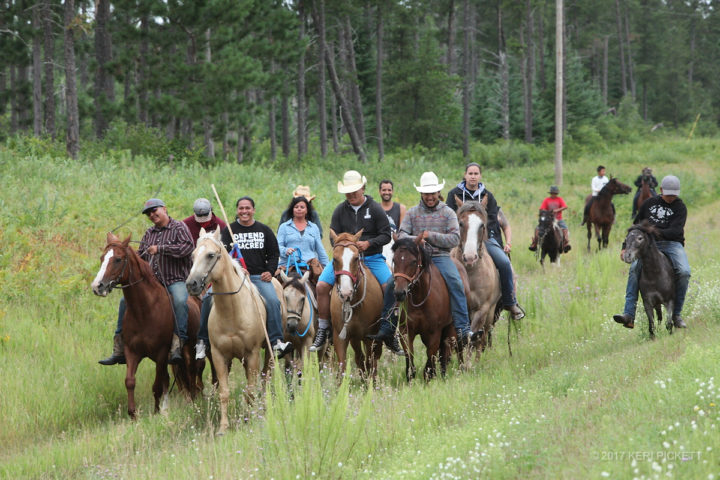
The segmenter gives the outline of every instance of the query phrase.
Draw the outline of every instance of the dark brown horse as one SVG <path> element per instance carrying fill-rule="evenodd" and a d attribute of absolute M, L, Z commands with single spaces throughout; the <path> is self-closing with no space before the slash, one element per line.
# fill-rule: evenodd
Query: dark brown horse
<path fill-rule="evenodd" d="M 560 255 L 563 253 L 563 234 L 556 221 L 555 214 L 549 210 L 540 210 L 538 220 L 538 249 L 535 256 L 539 257 L 540 264 L 544 267 L 544 259 L 547 255 L 552 263 L 559 262 Z"/>
<path fill-rule="evenodd" d="M 367 336 L 371 334 L 376 334 L 379 328 L 378 320 L 382 311 L 383 297 L 381 287 L 377 280 L 360 259 L 357 243 L 362 234 L 362 230 L 355 234 L 343 233 L 337 235 L 331 229 L 330 236 L 334 246 L 332 259 L 335 276 L 335 287 L 331 293 L 331 319 L 333 331 L 333 342 L 339 365 L 339 373 L 344 374 L 348 344 L 352 345 L 356 364 L 363 374 L 370 373 L 373 377 L 376 373 L 377 361 L 381 355 L 381 347 Z"/>
<path fill-rule="evenodd" d="M 588 196 L 586 203 L 592 199 L 589 212 L 587 224 L 587 236 L 588 240 L 587 249 L 589 253 L 592 234 L 592 227 L 594 224 L 595 233 L 598 243 L 598 249 L 607 248 L 609 240 L 609 234 L 615 219 L 615 213 L 612 204 L 612 197 L 617 194 L 627 194 L 632 191 L 631 187 L 621 182 L 615 178 L 611 178 L 595 198 Z"/>
<path fill-rule="evenodd" d="M 134 395 L 137 368 L 142 359 L 147 357 L 157 363 L 153 391 L 155 402 L 155 413 L 162 409 L 166 409 L 169 380 L 167 366 L 174 328 L 174 317 L 170 295 L 154 275 L 149 264 L 144 260 L 129 246 L 130 235 L 122 243 L 116 235 L 108 233 L 99 271 L 91 286 L 96 295 L 105 297 L 116 287 L 122 288 L 127 307 L 123 321 L 122 336 L 127 364 L 125 382 L 128 395 L 128 413 L 132 419 L 136 419 L 136 407 Z M 184 390 L 193 398 L 203 388 L 202 375 L 206 360 L 196 360 L 190 346 L 195 346 L 200 317 L 199 300 L 195 297 L 188 297 L 188 339 L 182 351 L 183 361 L 174 372 L 179 387 Z"/>
<path fill-rule="evenodd" d="M 642 204 L 647 200 L 653 196 L 651 189 L 651 180 L 652 176 L 648 174 L 642 176 L 641 185 L 639 193 L 637 197 L 637 202 L 632 211 L 637 212 Z"/>
<path fill-rule="evenodd" d="M 407 337 L 406 377 L 409 382 L 415 377 L 414 354 L 413 346 L 415 337 L 419 334 L 427 352 L 427 360 L 423 373 L 427 381 L 436 375 L 435 361 L 439 351 L 441 374 L 444 376 L 451 353 L 450 344 L 446 340 L 456 336 L 451 314 L 448 289 L 439 270 L 420 243 L 423 234 L 417 236 L 415 241 L 405 238 L 398 240 L 393 247 L 393 256 L 395 287 L 394 292 L 397 302 L 401 304 L 400 325 Z"/>

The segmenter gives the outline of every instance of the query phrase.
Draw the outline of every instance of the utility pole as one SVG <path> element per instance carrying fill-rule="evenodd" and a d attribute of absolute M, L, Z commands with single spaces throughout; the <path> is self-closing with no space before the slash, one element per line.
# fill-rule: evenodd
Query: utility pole
<path fill-rule="evenodd" d="M 563 178 L 563 107 L 564 87 L 563 76 L 564 38 L 563 0 L 556 0 L 556 90 L 555 117 L 555 184 L 561 187 Z"/>

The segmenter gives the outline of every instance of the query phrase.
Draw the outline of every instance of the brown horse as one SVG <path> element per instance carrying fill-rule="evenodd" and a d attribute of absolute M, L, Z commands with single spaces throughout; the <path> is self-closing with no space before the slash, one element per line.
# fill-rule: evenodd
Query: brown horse
<path fill-rule="evenodd" d="M 643 175 L 642 177 L 640 190 L 637 198 L 637 202 L 633 211 L 637 212 L 642 204 L 647 200 L 653 196 L 650 185 L 651 179 L 651 175 Z"/>
<path fill-rule="evenodd" d="M 227 411 L 230 395 L 228 378 L 230 364 L 234 358 L 240 358 L 248 381 L 243 395 L 250 406 L 253 402 L 260 368 L 260 350 L 269 343 L 265 334 L 266 312 L 263 300 L 258 291 L 240 265 L 229 256 L 220 239 L 220 228 L 213 233 L 207 233 L 202 228 L 193 255 L 193 266 L 185 284 L 191 294 L 197 294 L 203 291 L 209 282 L 213 285 L 213 306 L 208 321 L 208 328 L 212 359 L 217 373 L 219 390 L 221 419 L 217 435 L 223 435 L 229 426 Z M 284 310 L 281 287 L 278 281 L 273 279 L 275 288 Z M 265 357 L 263 372 L 267 374 L 272 353 L 268 353 Z"/>
<path fill-rule="evenodd" d="M 317 317 L 317 311 L 312 302 L 309 281 L 310 271 L 306 271 L 301 277 L 295 270 L 288 275 L 282 270 L 280 274 L 283 287 L 283 294 L 287 309 L 287 318 L 283 326 L 284 340 L 294 344 L 293 360 L 297 371 L 301 372 L 303 365 L 303 356 L 308 354 L 316 331 Z M 286 356 L 286 371 L 291 360 L 290 356 Z M 318 352 L 318 358 L 322 360 L 323 352 L 322 350 Z"/>
<path fill-rule="evenodd" d="M 451 313 L 448 289 L 439 270 L 420 243 L 423 235 L 418 235 L 414 241 L 409 238 L 399 239 L 393 246 L 393 257 L 395 286 L 394 292 L 397 303 L 402 303 L 400 319 L 401 331 L 404 327 L 407 337 L 406 376 L 409 383 L 415 376 L 416 372 L 414 364 L 414 339 L 419 333 L 427 352 L 427 360 L 423 372 L 424 377 L 427 381 L 436 375 L 436 358 L 439 350 L 441 373 L 444 376 L 451 353 L 449 344 L 446 340 L 456 335 Z"/>
<path fill-rule="evenodd" d="M 167 364 L 175 325 L 171 299 L 165 288 L 155 277 L 149 264 L 144 260 L 129 246 L 130 235 L 123 242 L 116 236 L 109 232 L 101 259 L 101 266 L 92 285 L 93 293 L 104 298 L 116 287 L 122 288 L 127 307 L 123 320 L 122 337 L 127 365 L 125 381 L 128 397 L 128 413 L 132 419 L 136 419 L 136 405 L 134 395 L 137 368 L 142 359 L 148 357 L 156 363 L 155 380 L 152 387 L 155 401 L 155 413 L 162 409 L 166 410 L 169 379 Z M 203 388 L 202 379 L 205 360 L 195 360 L 195 354 L 189 350 L 196 342 L 200 315 L 198 298 L 188 297 L 188 339 L 182 351 L 183 361 L 175 371 L 177 384 L 193 398 Z"/>
<path fill-rule="evenodd" d="M 460 268 L 461 273 L 466 272 L 469 281 L 470 291 L 466 291 L 471 328 L 475 332 L 483 332 L 479 339 L 481 352 L 489 345 L 492 345 L 492 330 L 502 311 L 500 277 L 492 259 L 485 249 L 485 242 L 488 237 L 488 226 L 487 213 L 485 209 L 486 201 L 480 202 L 462 202 L 456 197 L 458 207 L 457 214 L 460 227 L 460 244 L 450 253 L 455 259 L 463 264 L 465 268 Z"/>
<path fill-rule="evenodd" d="M 541 265 L 544 269 L 544 260 L 547 255 L 550 259 L 551 263 L 559 262 L 560 256 L 563 252 L 563 234 L 561 229 L 558 225 L 554 213 L 549 210 L 540 210 L 538 218 L 538 249 L 535 254 L 539 259 Z"/>
<path fill-rule="evenodd" d="M 590 250 L 590 246 L 592 235 L 592 227 L 594 224 L 595 233 L 598 243 L 598 249 L 607 248 L 609 239 L 609 234 L 615 219 L 615 213 L 612 204 L 612 197 L 617 194 L 627 194 L 632 191 L 631 187 L 621 182 L 615 178 L 611 178 L 594 199 L 590 196 L 587 197 L 586 204 L 592 199 L 592 203 L 590 207 L 587 224 L 587 236 L 588 240 L 587 247 L 588 253 Z"/>
<path fill-rule="evenodd" d="M 362 234 L 362 230 L 355 234 L 343 233 L 337 235 L 331 229 L 330 236 L 333 246 L 333 266 L 335 274 L 335 287 L 331 293 L 331 319 L 333 330 L 333 342 L 339 365 L 339 373 L 343 374 L 346 367 L 347 345 L 352 345 L 356 364 L 363 374 L 369 373 L 374 376 L 382 350 L 378 344 L 367 338 L 368 335 L 377 333 L 379 326 L 378 320 L 382 311 L 383 295 L 380 284 L 360 259 L 357 243 Z"/>

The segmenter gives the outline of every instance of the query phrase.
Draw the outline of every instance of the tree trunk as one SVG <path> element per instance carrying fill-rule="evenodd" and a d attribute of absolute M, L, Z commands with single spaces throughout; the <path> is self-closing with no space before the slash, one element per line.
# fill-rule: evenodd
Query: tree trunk
<path fill-rule="evenodd" d="M 331 135 L 333 148 L 333 152 L 338 155 L 339 151 L 339 142 L 338 133 L 339 129 L 337 116 L 338 110 L 337 105 L 337 101 L 334 95 L 330 95 L 330 99 L 331 121 Z"/>
<path fill-rule="evenodd" d="M 306 137 L 305 90 L 305 50 L 303 47 L 298 60 L 297 85 L 297 158 L 299 163 L 307 150 L 305 142 Z M 305 42 L 305 32 L 306 16 L 302 2 L 298 1 L 299 27 L 299 41 L 301 45 Z"/>
<path fill-rule="evenodd" d="M 215 149 L 212 135 L 213 131 L 213 124 L 211 118 L 210 106 L 206 104 L 206 110 L 203 121 L 206 156 L 210 158 L 215 158 Z M 205 61 L 208 65 L 212 63 L 212 55 L 210 42 L 211 36 L 211 30 L 207 29 L 205 32 Z"/>
<path fill-rule="evenodd" d="M 627 45 L 628 75 L 629 74 L 630 89 L 633 101 L 636 99 L 636 88 L 634 76 L 633 60 L 631 44 L 630 37 L 630 29 L 629 25 L 630 21 L 628 9 L 627 4 L 625 4 L 625 37 Z"/>
<path fill-rule="evenodd" d="M 382 107 L 382 78 L 383 56 L 383 27 L 382 2 L 378 2 L 377 8 L 376 29 L 376 95 L 375 114 L 376 132 L 378 152 L 378 160 L 382 161 L 384 157 L 384 149 Z"/>
<path fill-rule="evenodd" d="M 619 0 L 615 0 L 616 16 L 617 29 L 618 37 L 618 42 L 620 59 L 621 77 L 621 84 L 623 96 L 627 96 L 627 73 L 625 61 L 624 46 L 623 36 L 621 11 L 620 10 Z"/>
<path fill-rule="evenodd" d="M 556 0 L 556 46 L 555 63 L 556 67 L 555 118 L 555 155 L 554 159 L 555 175 L 555 184 L 559 186 L 563 183 L 563 155 L 564 113 L 564 56 L 564 7 L 563 0 Z"/>
<path fill-rule="evenodd" d="M 137 95 L 139 99 L 138 117 L 140 122 L 149 126 L 148 99 L 148 66 L 147 61 L 149 54 L 149 15 L 143 14 L 140 19 L 140 31 L 139 60 L 137 84 Z"/>
<path fill-rule="evenodd" d="M 525 140 L 528 144 L 533 142 L 533 86 L 535 73 L 534 44 L 534 33 L 533 29 L 534 19 L 532 8 L 530 0 L 526 0 L 526 14 L 527 36 L 526 55 L 525 53 L 526 65 L 524 78 L 525 94 L 524 110 L 525 132 Z"/>
<path fill-rule="evenodd" d="M 326 48 L 325 17 L 325 9 L 324 0 L 320 0 L 313 4 L 318 21 L 317 30 L 318 28 L 318 115 L 321 155 L 324 159 L 327 155 L 327 118 L 326 95 L 326 77 L 324 53 Z"/>
<path fill-rule="evenodd" d="M 32 20 L 33 36 L 32 51 L 33 67 L 32 71 L 33 109 L 33 129 L 34 135 L 38 137 L 42 135 L 43 118 L 42 91 L 42 63 L 41 40 L 42 25 L 41 16 L 41 5 L 36 5 L 32 7 Z"/>
<path fill-rule="evenodd" d="M 268 127 L 270 139 L 271 155 L 271 160 L 274 161 L 277 159 L 277 149 L 276 126 L 276 119 L 277 99 L 274 95 L 270 100 L 269 105 L 269 120 Z"/>
<path fill-rule="evenodd" d="M 54 140 L 56 136 L 55 117 L 54 75 L 55 49 L 55 41 L 53 33 L 53 19 L 51 7 L 49 0 L 43 1 L 43 26 L 44 48 L 44 93 L 45 97 L 44 104 L 44 128 L 46 133 Z"/>
<path fill-rule="evenodd" d="M 469 0 L 463 0 L 463 67 L 462 90 L 463 126 L 462 124 L 463 138 L 463 143 L 462 147 L 463 153 L 463 157 L 466 161 L 469 157 L 470 129 L 470 112 L 471 100 L 470 96 L 471 84 L 471 63 L 470 40 L 470 4 Z"/>
<path fill-rule="evenodd" d="M 510 139 L 510 123 L 509 78 L 509 69 L 505 45 L 503 27 L 503 15 L 501 2 L 499 0 L 497 5 L 498 39 L 498 48 L 499 70 L 501 99 L 500 100 L 502 138 L 506 140 Z"/>
<path fill-rule="evenodd" d="M 224 111 L 222 115 L 223 127 L 223 132 L 222 151 L 222 160 L 226 162 L 230 154 L 229 135 L 228 126 L 229 128 L 229 113 Z"/>
<path fill-rule="evenodd" d="M 603 47 L 603 57 L 602 80 L 602 95 L 603 103 L 606 107 L 608 104 L 608 80 L 609 58 L 609 36 L 606 35 L 604 38 Z"/>
<path fill-rule="evenodd" d="M 19 121 L 19 103 L 20 95 L 18 92 L 18 78 L 17 80 L 18 68 L 16 65 L 10 65 L 10 132 L 14 134 L 18 131 Z"/>
<path fill-rule="evenodd" d="M 97 0 L 96 5 L 95 28 L 95 54 L 97 63 L 95 79 L 94 95 L 95 107 L 95 132 L 97 138 L 102 138 L 109 125 L 109 116 L 110 105 L 114 99 L 114 83 L 112 77 L 107 69 L 107 65 L 112 59 L 112 52 L 111 39 L 108 27 L 110 12 L 110 0 Z"/>
<path fill-rule="evenodd" d="M 452 75 L 454 72 L 454 55 L 455 33 L 454 26 L 455 28 L 455 4 L 454 0 L 449 1 L 447 20 L 447 27 L 448 31 L 447 36 L 447 46 L 446 61 L 448 74 Z M 463 24 L 467 24 L 468 20 L 467 15 L 463 20 Z"/>
<path fill-rule="evenodd" d="M 366 144 L 365 133 L 364 116 L 361 96 L 359 86 L 359 78 L 356 64 L 354 46 L 352 35 L 352 29 L 349 15 L 346 15 L 344 25 L 348 57 L 348 62 L 349 74 L 351 81 L 351 96 L 354 109 L 353 113 L 356 120 L 355 130 L 356 129 L 360 143 L 364 146 Z"/>
<path fill-rule="evenodd" d="M 544 49 L 545 45 L 544 26 L 544 19 L 545 3 L 542 3 L 540 14 L 538 17 L 538 48 L 539 68 L 538 75 L 540 82 L 540 91 L 544 92 L 546 88 L 545 59 Z"/>
<path fill-rule="evenodd" d="M 287 94 L 283 93 L 281 99 L 281 121 L 282 137 L 281 141 L 282 149 L 282 153 L 285 158 L 288 158 L 290 154 L 290 145 L 289 122 L 289 110 L 288 99 Z"/>
<path fill-rule="evenodd" d="M 75 17 L 75 13 L 74 0 L 65 0 L 64 19 L 64 50 L 66 93 L 66 115 L 67 119 L 66 148 L 68 154 L 73 158 L 77 158 L 79 150 L 79 126 L 75 63 L 73 21 Z"/>

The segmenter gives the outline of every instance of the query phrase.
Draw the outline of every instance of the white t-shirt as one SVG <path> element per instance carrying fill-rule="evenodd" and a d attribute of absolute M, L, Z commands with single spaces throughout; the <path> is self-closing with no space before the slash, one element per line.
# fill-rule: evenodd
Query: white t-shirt
<path fill-rule="evenodd" d="M 591 184 L 592 192 L 592 196 L 597 196 L 600 191 L 609 181 L 609 177 L 605 176 L 602 177 L 596 176 L 592 179 Z"/>

